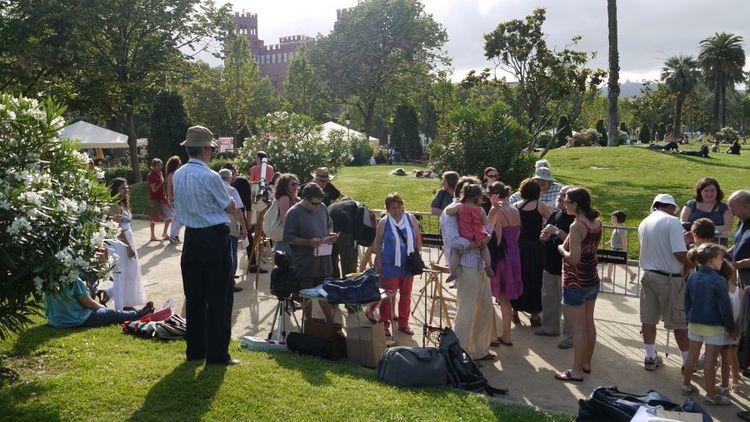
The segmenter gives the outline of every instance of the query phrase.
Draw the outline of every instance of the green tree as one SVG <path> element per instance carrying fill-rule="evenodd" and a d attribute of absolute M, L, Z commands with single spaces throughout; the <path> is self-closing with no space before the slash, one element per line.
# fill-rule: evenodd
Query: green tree
<path fill-rule="evenodd" d="M 372 133 L 379 104 L 391 101 L 416 81 L 423 81 L 438 64 L 447 64 L 448 60 L 441 50 L 448 37 L 443 27 L 424 11 L 424 6 L 419 0 L 366 0 L 343 12 L 331 33 L 320 38 L 311 51 L 310 58 L 319 74 L 330 88 L 337 101 L 350 103 L 361 119 L 364 132 L 368 135 Z"/>
<path fill-rule="evenodd" d="M 523 124 L 531 135 L 530 148 L 535 145 L 537 136 L 544 130 L 550 127 L 560 114 L 567 112 L 569 116 L 578 110 L 586 99 L 596 96 L 605 72 L 599 69 L 594 70 L 584 67 L 593 56 L 587 53 L 566 48 L 558 52 L 548 46 L 542 27 L 546 19 L 545 9 L 537 8 L 523 20 L 516 19 L 500 23 L 494 31 L 485 35 L 485 57 L 494 61 L 499 68 L 514 76 L 517 82 L 514 86 L 502 84 L 504 98 L 511 107 L 515 118 Z M 575 46 L 581 37 L 574 37 L 570 42 Z"/>
<path fill-rule="evenodd" d="M 742 47 L 743 40 L 741 36 L 722 32 L 700 41 L 699 59 L 707 85 L 714 90 L 714 103 L 713 107 L 714 119 L 714 133 L 726 125 L 726 89 L 733 89 L 734 84 L 744 80 L 743 68 L 745 64 L 745 53 Z"/>
<path fill-rule="evenodd" d="M 685 100 L 688 95 L 694 91 L 698 83 L 699 77 L 698 65 L 697 61 L 690 56 L 679 55 L 668 58 L 662 69 L 661 78 L 666 85 L 675 97 L 673 128 L 673 135 L 675 139 L 679 139 L 681 134 L 682 122 L 682 111 Z"/>
<path fill-rule="evenodd" d="M 558 147 L 566 144 L 567 138 L 572 136 L 572 131 L 569 120 L 567 115 L 561 115 L 558 122 L 555 135 L 555 144 L 554 146 Z"/>
<path fill-rule="evenodd" d="M 620 91 L 619 82 L 619 61 L 618 44 L 617 21 L 617 4 L 616 0 L 607 0 L 608 20 L 609 69 L 608 92 L 608 112 L 607 139 L 607 146 L 617 146 L 619 137 L 618 124 L 618 99 Z"/>
<path fill-rule="evenodd" d="M 333 96 L 328 86 L 324 84 L 317 71 L 310 61 L 309 50 L 306 46 L 302 46 L 297 52 L 289 64 L 289 77 L 284 83 L 285 109 L 291 112 L 307 115 L 312 117 L 318 121 L 326 121 L 333 106 Z"/>
<path fill-rule="evenodd" d="M 402 104 L 396 109 L 394 121 L 391 130 L 390 142 L 392 147 L 396 149 L 408 160 L 413 160 L 420 159 L 422 155 L 422 150 L 418 131 L 419 123 L 416 111 L 410 104 Z"/>
<path fill-rule="evenodd" d="M 179 145 L 183 141 L 189 125 L 181 96 L 174 92 L 165 91 L 158 94 L 155 101 L 155 105 L 151 115 L 149 139 L 147 148 L 149 160 L 155 158 L 159 158 L 166 162 L 168 158 L 174 155 L 180 156 L 183 162 L 187 162 L 187 157 L 185 149 Z"/>
<path fill-rule="evenodd" d="M 221 136 L 229 134 L 229 129 L 226 117 L 226 107 L 225 100 L 220 91 L 221 75 L 221 67 L 212 67 L 207 63 L 200 61 L 191 66 L 185 83 L 179 86 L 178 89 L 184 100 L 184 104 L 187 111 L 188 119 L 192 124 L 199 125 L 209 128 L 213 133 Z"/>
<path fill-rule="evenodd" d="M 243 35 L 234 35 L 224 44 L 227 52 L 219 86 L 219 91 L 224 99 L 227 120 L 230 128 L 234 134 L 241 126 L 249 124 L 256 118 L 276 109 L 278 105 L 275 89 L 268 77 L 261 77 L 258 65 L 253 59 L 248 39 Z"/>
<path fill-rule="evenodd" d="M 629 131 L 627 126 L 625 122 L 621 120 L 619 128 L 620 131 L 628 133 Z"/>
<path fill-rule="evenodd" d="M 81 62 L 77 64 L 81 78 L 75 80 L 80 95 L 90 98 L 103 110 L 109 110 L 125 124 L 127 134 L 134 180 L 141 181 L 136 143 L 137 136 L 134 116 L 147 105 L 154 92 L 169 79 L 171 74 L 181 69 L 184 61 L 208 47 L 207 39 L 214 37 L 223 39 L 231 28 L 230 4 L 217 8 L 212 0 L 161 0 L 157 2 L 142 0 L 112 0 L 105 2 L 88 2 L 78 10 L 82 24 L 76 27 L 75 34 L 80 40 Z"/>

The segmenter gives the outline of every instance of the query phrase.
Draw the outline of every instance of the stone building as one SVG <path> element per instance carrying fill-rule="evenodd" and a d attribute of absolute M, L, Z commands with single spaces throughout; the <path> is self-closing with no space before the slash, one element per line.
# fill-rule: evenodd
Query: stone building
<path fill-rule="evenodd" d="M 314 39 L 314 38 L 303 35 L 296 35 L 281 37 L 278 44 L 265 45 L 264 41 L 258 38 L 258 23 L 257 14 L 243 13 L 235 12 L 235 16 L 238 32 L 245 35 L 249 40 L 254 60 L 259 64 L 260 72 L 261 76 L 268 76 L 277 90 L 282 91 L 284 82 L 288 75 L 288 64 L 297 52 L 301 45 Z"/>

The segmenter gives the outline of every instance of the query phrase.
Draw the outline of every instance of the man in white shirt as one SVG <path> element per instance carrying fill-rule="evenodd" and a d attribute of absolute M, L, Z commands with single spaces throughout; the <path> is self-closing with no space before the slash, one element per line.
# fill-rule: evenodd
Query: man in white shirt
<path fill-rule="evenodd" d="M 663 365 L 663 361 L 655 352 L 656 325 L 661 319 L 668 330 L 673 330 L 676 342 L 681 352 L 684 365 L 688 354 L 687 320 L 684 307 L 685 271 L 688 265 L 683 227 L 679 219 L 675 217 L 678 207 L 673 197 L 667 194 L 658 194 L 652 204 L 652 213 L 641 222 L 638 231 L 640 246 L 639 264 L 643 271 L 640 294 L 640 315 L 645 353 L 644 369 L 651 371 Z"/>

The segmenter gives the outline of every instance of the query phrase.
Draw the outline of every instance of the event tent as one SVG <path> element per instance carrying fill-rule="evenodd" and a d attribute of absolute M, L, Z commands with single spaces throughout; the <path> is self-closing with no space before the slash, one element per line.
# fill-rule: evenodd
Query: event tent
<path fill-rule="evenodd" d="M 128 148 L 128 136 L 123 134 L 82 121 L 79 121 L 63 128 L 57 136 L 62 139 L 72 139 L 78 141 L 82 149 L 97 148 Z"/>
<path fill-rule="evenodd" d="M 345 133 L 348 133 L 349 136 L 353 138 L 355 137 L 364 138 L 365 134 L 346 127 L 335 122 L 331 121 L 323 123 L 321 133 L 326 139 L 330 132 L 335 130 L 342 131 Z M 370 142 L 380 142 L 377 138 L 370 136 L 369 139 Z"/>

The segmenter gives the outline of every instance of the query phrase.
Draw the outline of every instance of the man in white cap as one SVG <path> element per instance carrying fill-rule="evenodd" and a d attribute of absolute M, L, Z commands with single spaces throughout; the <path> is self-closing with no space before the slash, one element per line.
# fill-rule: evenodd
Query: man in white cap
<path fill-rule="evenodd" d="M 641 222 L 638 229 L 640 248 L 639 264 L 643 271 L 640 293 L 640 315 L 645 353 L 644 368 L 650 372 L 663 365 L 662 358 L 657 355 L 655 349 L 656 326 L 661 318 L 667 330 L 673 330 L 676 342 L 681 352 L 684 366 L 687 358 L 689 343 L 687 333 L 687 322 L 684 303 L 685 273 L 689 266 L 683 228 L 679 219 L 675 217 L 678 207 L 673 197 L 667 194 L 658 194 L 651 205 L 652 213 Z"/>
<path fill-rule="evenodd" d="M 554 210 L 557 209 L 557 198 L 562 187 L 553 176 L 547 160 L 539 160 L 536 164 L 535 174 L 533 178 L 540 186 L 542 191 L 539 200 Z M 520 190 L 509 197 L 509 203 L 512 204 L 522 200 L 520 194 Z"/>
<path fill-rule="evenodd" d="M 199 125 L 188 128 L 186 139 L 181 145 L 185 147 L 190 158 L 188 162 L 177 170 L 172 177 L 175 194 L 175 206 L 186 229 L 181 258 L 181 266 L 185 299 L 186 318 L 189 322 L 186 333 L 186 356 L 188 361 L 205 361 L 210 364 L 233 365 L 241 362 L 230 357 L 228 350 L 231 333 L 231 315 L 233 303 L 233 284 L 229 221 L 229 214 L 235 214 L 235 207 L 219 175 L 207 166 L 217 148 L 210 130 Z"/>

